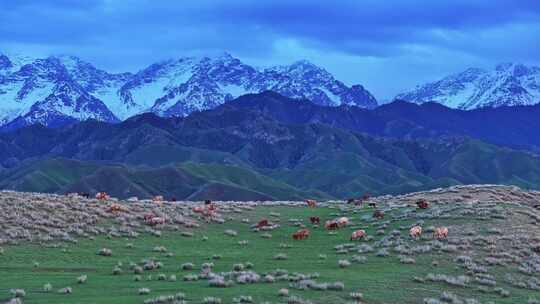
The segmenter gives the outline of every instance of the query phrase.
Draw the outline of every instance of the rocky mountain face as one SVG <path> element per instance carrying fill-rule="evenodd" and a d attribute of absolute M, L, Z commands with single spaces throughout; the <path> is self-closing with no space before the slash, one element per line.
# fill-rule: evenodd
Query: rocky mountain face
<path fill-rule="evenodd" d="M 404 100 L 421 104 L 427 102 L 438 102 L 448 107 L 466 110 L 487 107 L 526 105 L 532 105 L 540 102 L 540 67 L 509 63 L 504 63 L 496 66 L 494 70 L 487 70 L 471 68 L 457 74 L 451 75 L 435 82 L 424 84 L 410 91 L 397 95 L 396 99 Z"/>
<path fill-rule="evenodd" d="M 336 79 L 327 71 L 306 61 L 300 61 L 290 65 L 260 69 L 246 64 L 228 54 L 212 58 L 201 58 L 189 57 L 155 63 L 136 73 L 124 73 L 114 74 L 98 69 L 91 64 L 72 56 L 58 56 L 41 59 L 35 59 L 19 56 L 0 55 L 0 125 L 14 128 L 35 123 L 51 126 L 61 125 L 71 121 L 79 121 L 91 118 L 102 121 L 113 122 L 124 120 L 129 117 L 146 112 L 153 112 L 162 116 L 185 116 L 193 112 L 214 108 L 219 105 L 247 93 L 255 93 L 271 90 L 286 96 L 298 99 L 309 99 L 317 104 L 325 106 L 353 105 L 366 108 L 374 108 L 377 104 L 375 98 L 360 85 L 348 86 Z"/>

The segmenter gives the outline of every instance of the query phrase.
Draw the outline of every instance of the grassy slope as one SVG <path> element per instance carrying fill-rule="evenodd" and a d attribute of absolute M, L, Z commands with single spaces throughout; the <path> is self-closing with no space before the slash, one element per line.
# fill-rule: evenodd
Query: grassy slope
<path fill-rule="evenodd" d="M 339 230 L 337 235 L 329 235 L 322 229 L 312 229 L 312 235 L 307 241 L 293 242 L 289 235 L 298 228 L 286 226 L 274 232 L 272 239 L 262 239 L 260 235 L 249 231 L 248 226 L 237 219 L 222 225 L 213 225 L 196 230 L 193 238 L 180 237 L 179 232 L 169 232 L 158 238 L 145 234 L 137 239 L 131 240 L 120 238 L 109 239 L 101 237 L 95 240 L 81 239 L 78 244 L 65 244 L 60 248 L 43 249 L 34 245 L 7 247 L 5 254 L 0 256 L 0 299 L 8 295 L 9 288 L 24 288 L 27 293 L 25 303 L 141 303 L 144 299 L 184 291 L 191 303 L 199 303 L 204 296 L 219 296 L 228 304 L 234 296 L 251 295 L 257 304 L 263 301 L 280 302 L 276 295 L 278 289 L 287 287 L 288 283 L 280 282 L 272 284 L 236 285 L 231 288 L 209 288 L 206 281 L 192 282 L 183 282 L 181 278 L 188 273 L 198 273 L 198 267 L 193 271 L 182 271 L 178 269 L 182 263 L 193 262 L 198 266 L 209 261 L 212 255 L 220 254 L 222 259 L 212 261 L 216 264 L 215 271 L 229 271 L 234 263 L 250 261 L 255 264 L 254 270 L 260 273 L 278 268 L 305 273 L 319 272 L 319 282 L 343 281 L 346 287 L 345 291 L 299 291 L 290 289 L 291 294 L 315 300 L 319 303 L 344 303 L 350 291 L 363 291 L 366 303 L 420 303 L 422 298 L 430 296 L 437 297 L 442 290 L 451 291 L 461 296 L 473 297 L 483 302 L 490 300 L 501 304 L 524 303 L 534 294 L 531 290 L 516 289 L 504 283 L 502 277 L 507 269 L 500 267 L 495 270 L 499 285 L 511 292 L 511 298 L 502 298 L 492 293 L 482 293 L 472 288 L 461 288 L 451 287 L 443 283 L 415 283 L 410 279 L 414 276 L 423 276 L 430 272 L 458 275 L 463 273 L 452 262 L 454 256 L 462 253 L 430 253 L 419 256 L 415 265 L 400 264 L 394 254 L 386 258 L 377 257 L 372 253 L 366 254 L 368 261 L 364 264 L 354 264 L 349 268 L 343 269 L 337 268 L 337 261 L 348 256 L 335 254 L 333 246 L 346 242 L 350 229 Z M 282 213 L 282 223 L 289 218 L 304 218 L 315 214 L 327 219 L 335 210 L 324 208 L 260 207 L 256 211 L 238 216 L 258 219 L 272 211 Z M 146 272 L 143 278 L 152 273 L 152 281 L 133 282 L 133 275 L 126 270 L 129 263 L 153 256 L 164 262 L 164 269 Z M 75 288 L 72 295 L 47 294 L 40 290 L 46 282 L 53 284 L 54 290 L 67 286 Z M 155 281 L 158 273 L 175 274 L 180 278 L 177 282 Z M 153 246 L 166 246 L 175 256 L 169 257 L 152 251 Z M 122 275 L 113 276 L 110 271 L 118 262 L 122 262 L 126 271 Z M 112 248 L 113 257 L 96 256 L 97 250 L 103 247 Z M 88 274 L 88 283 L 79 286 L 74 280 L 81 274 Z M 228 228 L 239 231 L 238 237 L 225 237 L 222 232 Z M 148 287 L 153 291 L 147 296 L 136 295 L 139 287 Z M 272 257 L 280 252 L 286 253 L 290 259 L 276 262 Z M 498 219 L 480 221 L 483 227 L 497 226 Z M 387 231 L 412 222 L 401 221 L 392 224 Z M 457 220 L 439 219 L 438 224 L 458 224 Z M 291 243 L 294 248 L 286 249 L 279 248 L 279 243 Z M 241 247 L 236 243 L 240 240 L 249 240 L 248 247 Z M 436 268 L 430 265 L 433 260 L 440 261 L 440 266 Z M 135 247 L 131 250 L 124 246 L 131 241 Z M 318 258 L 318 254 L 328 254 L 325 261 Z M 368 234 L 374 235 L 373 229 L 366 224 Z M 371 214 L 370 209 L 356 215 Z M 34 261 L 40 262 L 39 267 L 32 267 Z M 202 235 L 208 236 L 208 241 L 202 241 Z M 474 219 L 466 224 L 475 224 Z M 433 224 L 430 220 L 425 225 Z"/>

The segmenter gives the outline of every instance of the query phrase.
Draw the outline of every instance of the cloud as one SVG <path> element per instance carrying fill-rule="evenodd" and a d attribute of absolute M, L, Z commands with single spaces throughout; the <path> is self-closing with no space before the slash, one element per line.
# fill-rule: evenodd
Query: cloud
<path fill-rule="evenodd" d="M 284 63 L 279 60 L 309 59 L 344 77 L 348 83 L 368 82 L 382 96 L 394 94 L 399 86 L 405 88 L 413 80 L 422 81 L 426 78 L 438 77 L 471 65 L 490 66 L 499 61 L 519 61 L 527 63 L 538 63 L 540 27 L 540 1 L 482 0 L 427 1 L 375 0 L 352 1 L 299 0 L 247 1 L 210 1 L 90 0 L 86 1 L 48 0 L 36 1 L 22 0 L 18 1 L 3 1 L 0 6 L 0 49 L 37 54 L 66 53 L 73 54 L 112 70 L 135 69 L 161 59 L 197 54 L 210 54 L 226 50 L 249 61 L 265 64 Z M 391 85 L 385 84 L 389 78 L 368 73 L 366 66 L 381 73 L 400 73 L 407 76 Z"/>

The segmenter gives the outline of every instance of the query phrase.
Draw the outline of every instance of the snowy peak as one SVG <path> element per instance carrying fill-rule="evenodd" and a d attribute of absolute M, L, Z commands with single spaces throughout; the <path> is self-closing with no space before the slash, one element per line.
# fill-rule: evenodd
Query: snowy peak
<path fill-rule="evenodd" d="M 468 69 L 463 72 L 448 76 L 438 81 L 420 86 L 411 91 L 397 95 L 396 99 L 406 100 L 414 103 L 437 102 L 449 107 L 467 110 L 484 107 L 491 107 L 525 105 L 532 105 L 540 102 L 540 67 L 511 63 L 500 63 L 491 71 L 473 68 Z"/>
<path fill-rule="evenodd" d="M 125 119 L 138 114 L 150 112 L 165 116 L 184 116 L 196 111 L 210 109 L 245 94 L 272 90 L 288 97 L 312 100 L 316 104 L 327 106 L 338 106 L 344 104 L 368 108 L 374 108 L 377 104 L 375 98 L 360 85 L 348 86 L 336 79 L 327 71 L 305 60 L 299 61 L 290 65 L 258 69 L 247 64 L 227 53 L 212 57 L 187 57 L 166 60 L 152 64 L 136 73 L 112 74 L 74 56 L 64 55 L 52 56 L 42 59 L 34 59 L 22 56 L 0 55 L 0 126 L 16 121 L 18 125 L 38 122 L 48 126 L 67 121 L 91 118 L 112 122 Z"/>

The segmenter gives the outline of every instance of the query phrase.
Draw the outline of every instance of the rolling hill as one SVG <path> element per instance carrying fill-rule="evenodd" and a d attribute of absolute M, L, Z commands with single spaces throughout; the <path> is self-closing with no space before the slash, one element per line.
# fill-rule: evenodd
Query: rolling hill
<path fill-rule="evenodd" d="M 58 128 L 47 128 L 36 125 L 0 134 L 0 164 L 4 167 L 0 176 L 0 187 L 28 191 L 62 192 L 71 191 L 107 191 L 120 197 L 135 196 L 146 197 L 162 194 L 179 199 L 211 198 L 243 200 L 259 199 L 341 198 L 360 195 L 365 192 L 377 194 L 400 193 L 456 184 L 483 183 L 511 184 L 533 189 L 540 189 L 540 158 L 533 153 L 499 146 L 455 131 L 443 131 L 450 122 L 439 122 L 440 128 L 433 128 L 433 133 L 415 132 L 422 127 L 396 129 L 388 133 L 366 132 L 372 125 L 358 118 L 357 113 L 367 113 L 375 121 L 386 124 L 385 130 L 400 123 L 389 118 L 399 115 L 392 111 L 393 107 L 416 110 L 421 109 L 419 117 L 428 116 L 429 105 L 418 106 L 401 103 L 390 105 L 377 112 L 348 107 L 329 108 L 312 105 L 306 101 L 293 103 L 276 94 L 268 93 L 246 96 L 211 110 L 196 113 L 184 118 L 163 118 L 149 113 L 133 117 L 116 125 L 92 120 Z M 473 118 L 461 118 L 473 124 Z M 411 114 L 399 117 L 416 117 Z"/>

